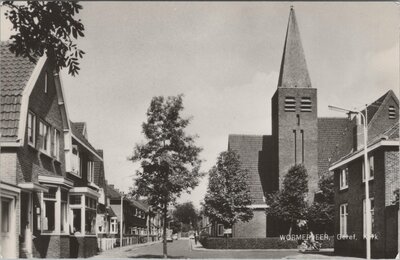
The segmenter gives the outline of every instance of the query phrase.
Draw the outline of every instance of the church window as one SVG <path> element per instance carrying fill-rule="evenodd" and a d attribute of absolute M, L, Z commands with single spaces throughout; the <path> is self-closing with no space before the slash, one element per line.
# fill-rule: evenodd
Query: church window
<path fill-rule="evenodd" d="M 396 117 L 396 111 L 394 107 L 395 106 L 389 106 L 389 119 L 395 119 Z"/>
<path fill-rule="evenodd" d="M 312 110 L 312 105 L 311 98 L 309 97 L 302 97 L 301 100 L 301 108 L 300 106 L 301 112 L 311 112 Z"/>
<path fill-rule="evenodd" d="M 285 100 L 285 112 L 295 112 L 296 110 L 296 101 L 294 97 L 286 97 Z"/>

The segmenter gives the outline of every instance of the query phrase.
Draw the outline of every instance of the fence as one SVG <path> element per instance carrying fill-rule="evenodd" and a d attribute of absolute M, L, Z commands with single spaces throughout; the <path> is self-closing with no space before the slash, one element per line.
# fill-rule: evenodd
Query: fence
<path fill-rule="evenodd" d="M 109 250 L 120 246 L 120 238 L 98 238 L 97 241 L 99 250 L 102 251 Z M 122 238 L 122 246 L 126 246 L 135 244 L 144 243 L 148 242 L 147 239 L 147 235 L 135 235 L 131 236 L 127 236 Z M 158 240 L 156 236 L 152 235 L 150 236 L 149 237 L 149 242 L 154 242 Z"/>

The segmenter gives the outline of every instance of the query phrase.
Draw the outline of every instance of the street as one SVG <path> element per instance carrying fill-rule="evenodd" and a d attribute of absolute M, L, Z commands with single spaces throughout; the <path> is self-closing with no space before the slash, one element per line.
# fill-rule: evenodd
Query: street
<path fill-rule="evenodd" d="M 328 251 L 321 252 L 317 254 L 304 254 L 300 253 L 296 250 L 214 250 L 202 248 L 199 244 L 196 246 L 193 240 L 183 239 L 175 240 L 171 243 L 168 243 L 168 257 L 171 258 L 254 258 L 299 258 L 308 259 L 312 258 L 316 259 L 321 258 L 327 258 L 332 255 L 332 251 L 326 252 Z M 144 244 L 128 246 L 122 248 L 118 248 L 100 253 L 94 258 L 162 258 L 162 242 L 158 242 L 148 245 Z"/>

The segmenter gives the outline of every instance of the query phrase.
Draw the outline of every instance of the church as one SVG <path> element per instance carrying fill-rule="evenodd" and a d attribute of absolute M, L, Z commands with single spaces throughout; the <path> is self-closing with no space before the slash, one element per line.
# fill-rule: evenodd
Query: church
<path fill-rule="evenodd" d="M 249 185 L 252 197 L 252 205 L 254 216 L 248 223 L 239 222 L 233 226 L 232 237 L 265 237 L 276 236 L 285 232 L 280 225 L 267 217 L 265 212 L 266 206 L 265 199 L 266 195 L 280 189 L 285 175 L 292 166 L 300 163 L 304 165 L 308 173 L 308 186 L 309 192 L 306 198 L 312 203 L 315 194 L 318 190 L 318 181 L 322 175 L 329 173 L 329 166 L 342 156 L 356 149 L 351 140 L 357 139 L 357 120 L 346 117 L 332 117 L 324 118 L 318 117 L 317 106 L 318 99 L 316 86 L 312 86 L 303 49 L 298 25 L 293 7 L 291 7 L 288 22 L 277 88 L 271 100 L 272 112 L 272 135 L 246 135 L 230 134 L 228 140 L 228 149 L 236 151 L 239 155 L 243 167 L 249 171 Z M 397 100 L 393 92 L 389 90 L 382 98 Z"/>

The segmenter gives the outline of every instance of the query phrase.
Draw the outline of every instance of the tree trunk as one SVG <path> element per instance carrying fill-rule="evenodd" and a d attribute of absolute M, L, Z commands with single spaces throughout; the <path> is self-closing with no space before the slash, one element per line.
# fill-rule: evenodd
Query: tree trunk
<path fill-rule="evenodd" d="M 293 226 L 293 218 L 290 223 L 289 233 L 289 237 L 291 235 Z"/>
<path fill-rule="evenodd" d="M 164 205 L 163 214 L 163 258 L 167 258 L 168 257 L 167 252 L 167 239 L 166 241 L 167 235 L 166 233 L 167 229 L 167 205 Z"/>

